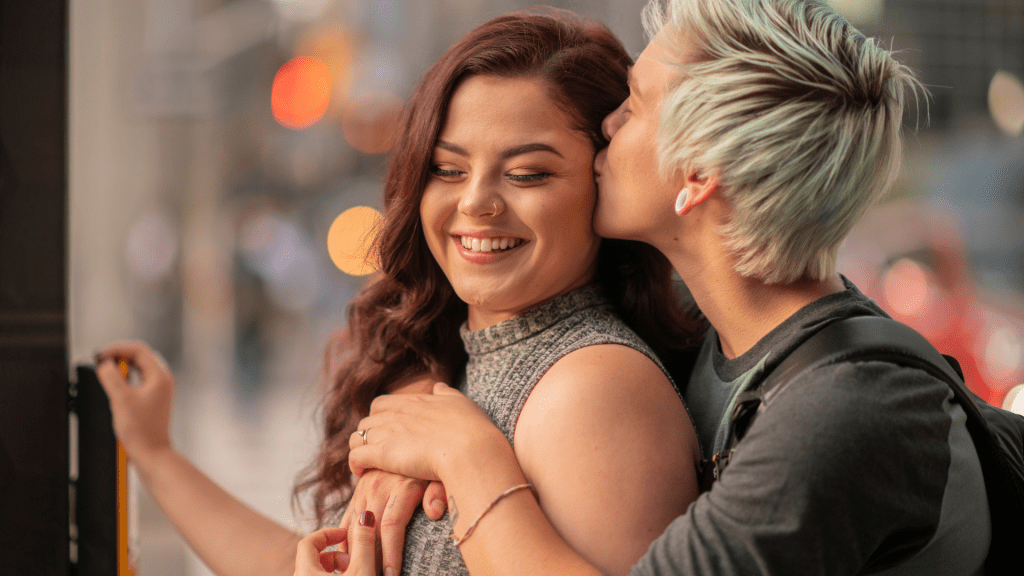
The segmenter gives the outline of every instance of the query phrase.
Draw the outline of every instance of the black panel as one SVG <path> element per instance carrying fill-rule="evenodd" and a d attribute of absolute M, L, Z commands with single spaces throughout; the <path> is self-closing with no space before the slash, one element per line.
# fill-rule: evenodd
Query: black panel
<path fill-rule="evenodd" d="M 56 576 L 66 574 L 68 562 L 68 429 L 66 353 L 63 348 L 38 349 L 8 347 L 0 348 L 0 573 L 21 576 Z"/>
<path fill-rule="evenodd" d="M 79 424 L 78 446 L 79 462 L 79 477 L 76 488 L 76 511 L 78 560 L 74 576 L 113 576 L 117 569 L 117 444 L 112 425 L 112 417 L 108 400 L 91 366 L 77 366 L 76 405 Z"/>
<path fill-rule="evenodd" d="M 67 6 L 65 0 L 0 0 L 0 573 L 22 576 L 65 576 L 68 571 L 68 428 L 66 320 L 66 237 L 67 93 L 66 52 Z"/>

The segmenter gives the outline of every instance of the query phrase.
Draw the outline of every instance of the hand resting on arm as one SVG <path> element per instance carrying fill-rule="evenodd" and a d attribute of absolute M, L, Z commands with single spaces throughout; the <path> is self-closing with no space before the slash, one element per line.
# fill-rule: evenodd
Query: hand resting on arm
<path fill-rule="evenodd" d="M 358 480 L 353 489 L 353 494 L 339 523 L 339 527 L 354 531 L 359 529 L 357 523 L 364 511 L 370 511 L 376 520 L 376 539 L 384 575 L 389 576 L 401 572 L 406 528 L 414 514 L 421 504 L 428 517 L 434 520 L 440 519 L 446 511 L 444 487 L 438 482 L 430 482 L 379 470 L 367 470 Z M 431 394 L 433 379 L 423 378 L 399 386 L 394 393 L 399 394 L 423 393 Z M 343 553 L 348 552 L 347 541 L 341 541 L 337 549 Z"/>
<path fill-rule="evenodd" d="M 460 549 L 471 574 L 624 574 L 670 521 L 682 513 L 697 494 L 695 463 L 698 456 L 695 437 L 682 404 L 659 369 L 642 354 L 623 346 L 605 345 L 586 347 L 567 356 L 546 373 L 528 399 L 516 427 L 514 450 L 486 414 L 465 396 L 439 383 L 432 394 L 378 397 L 359 429 L 369 430 L 367 446 L 356 433 L 350 439 L 352 469 L 358 474 L 371 467 L 445 482 L 456 535 L 461 535 L 499 493 L 528 481 L 535 486 L 539 502 L 527 491 L 517 492 L 500 501 L 484 516 Z"/>

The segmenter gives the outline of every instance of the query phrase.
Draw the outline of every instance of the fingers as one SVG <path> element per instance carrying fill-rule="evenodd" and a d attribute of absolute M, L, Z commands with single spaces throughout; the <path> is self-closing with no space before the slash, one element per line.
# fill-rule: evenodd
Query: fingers
<path fill-rule="evenodd" d="M 345 573 L 348 576 L 376 576 L 376 520 L 372 512 L 366 511 L 361 514 L 357 525 L 354 525 L 348 536 L 350 555 L 350 563 Z"/>
<path fill-rule="evenodd" d="M 107 358 L 124 358 L 137 367 L 144 380 L 155 373 L 168 371 L 167 365 L 158 354 L 143 342 L 131 341 L 117 342 L 109 345 L 96 354 L 98 364 L 104 363 Z"/>
<path fill-rule="evenodd" d="M 362 478 L 366 471 L 374 468 L 373 461 L 373 457 L 371 453 L 373 447 L 367 446 L 360 446 L 356 448 L 352 448 L 349 454 L 349 466 L 352 474 L 358 478 Z"/>
<path fill-rule="evenodd" d="M 333 571 L 339 559 L 335 554 L 320 554 L 324 549 L 332 545 L 342 542 L 347 536 L 347 530 L 340 528 L 326 528 L 312 533 L 304 538 L 297 544 L 295 576 L 310 576 Z M 330 563 L 330 567 L 321 563 L 322 559 Z"/>
<path fill-rule="evenodd" d="M 353 502 L 350 502 L 342 516 L 341 520 L 339 522 L 338 527 L 348 530 L 353 522 Z M 348 550 L 347 539 L 339 544 L 338 550 L 346 554 L 347 556 Z M 340 569 L 344 571 L 344 568 Z"/>
<path fill-rule="evenodd" d="M 323 569 L 330 573 L 336 570 L 342 572 L 346 570 L 350 562 L 350 556 L 347 552 L 335 551 L 320 552 L 319 558 L 320 564 Z"/>
<path fill-rule="evenodd" d="M 101 386 L 106 393 L 109 399 L 112 401 L 129 388 L 128 381 L 124 377 L 116 362 L 114 362 L 112 356 L 97 362 L 95 370 Z"/>
<path fill-rule="evenodd" d="M 361 478 L 365 471 L 376 467 L 371 465 L 365 465 L 371 452 L 379 451 L 382 445 L 381 438 L 386 432 L 380 425 L 375 427 L 375 423 L 382 423 L 380 417 L 369 416 L 360 421 L 357 430 L 351 434 L 349 439 L 350 453 L 349 461 L 351 470 L 354 475 Z"/>
<path fill-rule="evenodd" d="M 435 521 L 440 520 L 443 516 L 447 508 L 447 498 L 445 489 L 442 483 L 437 481 L 431 481 L 424 492 L 422 503 L 423 508 L 429 518 Z"/>
<path fill-rule="evenodd" d="M 391 576 L 400 572 L 402 562 L 406 529 L 416 511 L 419 507 L 426 482 L 402 479 L 404 480 L 391 494 L 380 518 L 380 533 L 384 576 Z"/>

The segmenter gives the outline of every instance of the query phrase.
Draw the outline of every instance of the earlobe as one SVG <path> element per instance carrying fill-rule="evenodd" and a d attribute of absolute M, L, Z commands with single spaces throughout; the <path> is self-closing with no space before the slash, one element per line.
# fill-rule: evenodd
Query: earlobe
<path fill-rule="evenodd" d="M 686 206 L 682 208 L 682 212 L 677 211 L 680 215 L 684 215 L 694 208 L 707 200 L 718 188 L 718 181 L 717 177 L 714 173 L 706 174 L 702 171 L 698 171 L 686 180 L 686 188 L 683 190 L 688 193 L 688 198 L 686 201 Z"/>
<path fill-rule="evenodd" d="M 675 206 L 675 210 L 676 214 L 680 216 L 684 215 L 687 210 L 687 205 L 689 198 L 690 192 L 689 188 L 683 188 L 678 195 L 676 199 Z"/>

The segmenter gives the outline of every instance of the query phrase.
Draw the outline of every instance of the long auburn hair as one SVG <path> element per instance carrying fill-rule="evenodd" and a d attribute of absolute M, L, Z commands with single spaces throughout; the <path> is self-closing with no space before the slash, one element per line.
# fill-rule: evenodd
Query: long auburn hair
<path fill-rule="evenodd" d="M 349 438 L 374 398 L 415 377 L 429 375 L 453 383 L 467 362 L 458 331 L 467 316 L 467 305 L 459 299 L 430 252 L 421 227 L 419 208 L 434 150 L 455 88 L 468 76 L 485 75 L 510 78 L 535 77 L 548 83 L 552 100 L 560 105 L 578 129 L 589 136 L 596 150 L 608 144 L 601 134 L 601 121 L 628 97 L 627 74 L 632 60 L 614 35 L 602 24 L 562 9 L 536 9 L 499 16 L 475 28 L 446 52 L 423 76 L 408 102 L 393 150 L 384 187 L 383 222 L 378 231 L 372 251 L 379 269 L 376 278 L 349 303 L 348 327 L 331 338 L 325 351 L 324 366 L 329 388 L 324 401 L 324 440 L 315 459 L 298 479 L 294 495 L 311 490 L 318 525 L 342 508 L 351 495 L 351 472 L 348 466 Z M 699 339 L 702 324 L 680 306 L 668 260 L 652 246 L 631 241 L 603 240 L 598 256 L 597 278 L 622 319 L 660 355 L 678 382 L 683 381 L 690 353 Z"/>

